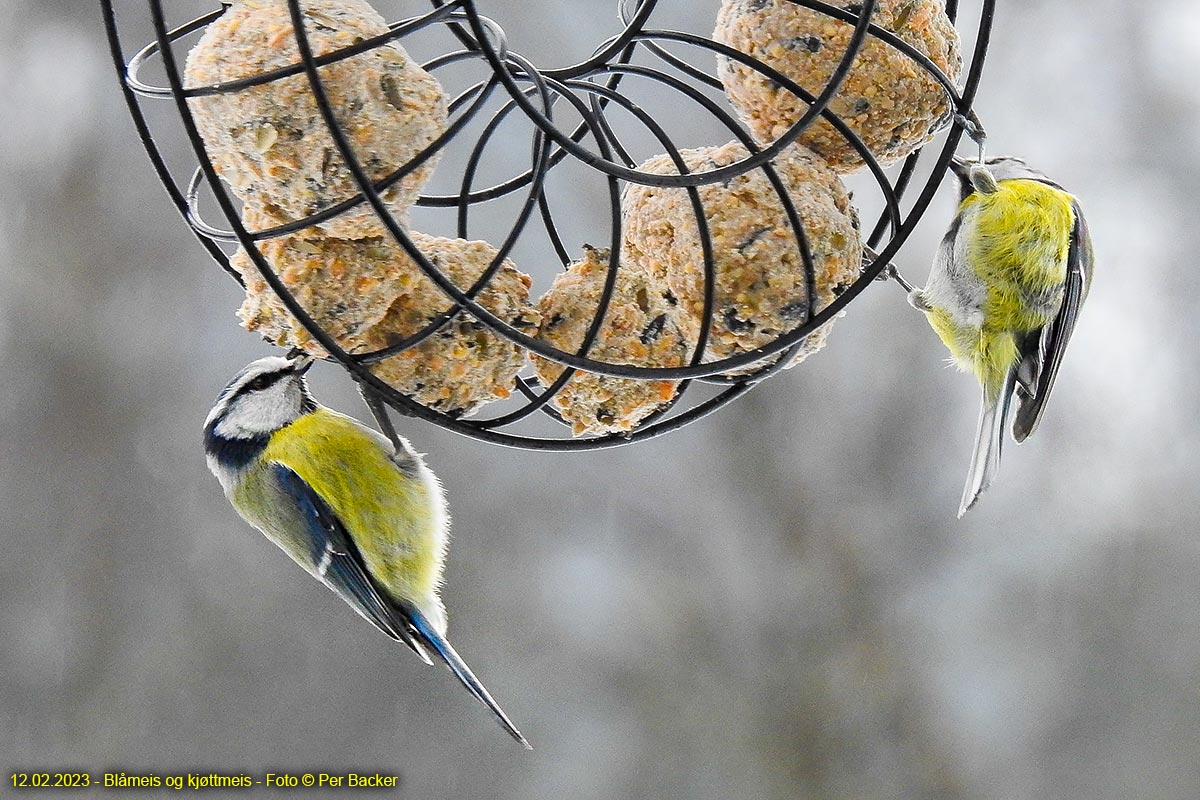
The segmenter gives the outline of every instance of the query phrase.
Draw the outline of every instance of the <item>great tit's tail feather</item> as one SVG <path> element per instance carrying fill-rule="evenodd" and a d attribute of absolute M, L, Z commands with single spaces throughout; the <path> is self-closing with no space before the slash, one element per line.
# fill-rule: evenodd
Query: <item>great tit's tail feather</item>
<path fill-rule="evenodd" d="M 960 519 L 976 504 L 980 497 L 993 481 L 1000 467 L 1006 420 L 1009 415 L 1017 374 L 1016 367 L 1009 369 L 998 396 L 991 398 L 985 388 L 981 409 L 974 448 L 958 515 Z"/>
<path fill-rule="evenodd" d="M 527 749 L 533 750 L 529 743 L 515 726 L 447 640 L 419 610 L 411 606 L 405 609 L 419 638 L 432 648 L 472 695 L 490 710 L 507 732 Z"/>

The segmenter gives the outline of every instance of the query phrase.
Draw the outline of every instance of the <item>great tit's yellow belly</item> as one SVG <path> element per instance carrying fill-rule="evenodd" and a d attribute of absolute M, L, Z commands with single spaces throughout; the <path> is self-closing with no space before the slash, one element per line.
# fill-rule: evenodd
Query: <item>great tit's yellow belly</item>
<path fill-rule="evenodd" d="M 238 511 L 302 566 L 315 575 L 310 548 L 302 533 L 303 522 L 276 482 L 268 466 L 272 462 L 286 465 L 318 493 L 346 528 L 376 583 L 395 599 L 411 602 L 423 608 L 436 600 L 444 560 L 446 521 L 440 495 L 426 483 L 435 479 L 402 471 L 389 457 L 378 436 L 351 419 L 323 408 L 301 417 L 273 435 L 257 466 L 251 467 L 230 491 L 230 500 Z"/>

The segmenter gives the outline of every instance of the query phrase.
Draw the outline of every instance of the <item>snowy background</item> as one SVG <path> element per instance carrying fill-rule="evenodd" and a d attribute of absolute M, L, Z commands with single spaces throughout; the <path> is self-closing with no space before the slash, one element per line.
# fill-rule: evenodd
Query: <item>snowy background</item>
<path fill-rule="evenodd" d="M 1200 9 L 1192 0 L 1002 0 L 979 105 L 996 152 L 1022 153 L 1082 198 L 1097 243 L 1099 273 L 1040 435 L 1009 452 L 998 484 L 962 523 L 954 519 L 975 419 L 976 388 L 944 365 L 941 347 L 894 286 L 873 286 L 838 324 L 826 350 L 712 418 L 655 442 L 593 455 L 542 455 L 492 448 L 419 423 L 404 428 L 446 483 L 456 523 L 446 591 L 454 642 L 537 748 L 521 753 L 453 680 L 377 634 L 238 519 L 205 468 L 198 431 L 217 392 L 240 366 L 270 349 L 235 325 L 240 290 L 208 260 L 159 189 L 118 94 L 96 2 L 0 0 L 0 721 L 0 774 L 34 767 L 133 771 L 335 769 L 402 773 L 402 797 L 607 800 L 621 798 L 1090 798 L 1194 798 L 1200 794 L 1200 466 L 1197 233 Z M 617 27 L 609 2 L 478 2 L 539 65 L 576 61 Z M 899 262 L 920 281 L 953 203 L 944 190 Z M 337 369 L 318 367 L 315 390 L 326 403 L 360 416 L 363 407 Z M 582 196 L 565 224 L 578 238 L 603 239 L 604 204 Z M 718 4 L 663 1 L 665 23 L 703 30 Z M 148 39 L 143 2 L 120 0 L 126 23 Z M 216 4 L 168 3 L 178 23 Z M 726 141 L 698 124 L 689 146 Z M 394 18 L 420 8 L 398 0 L 379 7 Z M 174 138 L 169 106 L 153 117 Z"/>

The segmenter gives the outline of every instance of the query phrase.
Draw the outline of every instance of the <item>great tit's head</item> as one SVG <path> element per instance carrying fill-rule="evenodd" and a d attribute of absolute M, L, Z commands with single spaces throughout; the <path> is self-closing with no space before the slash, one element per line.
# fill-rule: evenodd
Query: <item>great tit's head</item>
<path fill-rule="evenodd" d="M 1010 156 L 987 159 L 984 165 L 996 182 L 1017 179 L 1035 180 L 1056 186 L 1046 175 L 1028 166 L 1024 160 Z M 956 156 L 950 161 L 950 168 L 958 178 L 960 183 L 961 198 L 964 199 L 976 190 L 977 179 L 973 180 L 972 168 L 978 169 L 978 162 Z"/>
<path fill-rule="evenodd" d="M 261 440 L 318 407 L 308 391 L 304 375 L 314 361 L 310 356 L 291 358 L 272 356 L 254 361 L 245 367 L 222 392 L 206 421 L 205 430 L 208 435 L 224 440 Z"/>

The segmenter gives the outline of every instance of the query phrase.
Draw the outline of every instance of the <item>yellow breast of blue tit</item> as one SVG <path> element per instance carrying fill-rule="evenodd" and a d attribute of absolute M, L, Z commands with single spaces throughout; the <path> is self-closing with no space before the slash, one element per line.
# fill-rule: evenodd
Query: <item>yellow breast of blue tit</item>
<path fill-rule="evenodd" d="M 940 260 L 944 270 L 926 293 L 930 302 L 929 321 L 960 367 L 975 374 L 989 392 L 998 391 L 1009 368 L 1020 358 L 1016 337 L 1043 327 L 1053 319 L 1061 304 L 1074 223 L 1073 197 L 1059 188 L 1034 179 L 1000 180 L 997 191 L 987 194 L 974 192 L 961 203 L 955 229 L 944 244 L 948 250 Z"/>
<path fill-rule="evenodd" d="M 273 464 L 283 465 L 296 474 L 324 500 L 344 526 L 372 576 L 393 599 L 413 603 L 437 620 L 445 619 L 436 595 L 440 584 L 446 546 L 447 519 L 431 473 L 423 469 L 406 472 L 393 460 L 390 446 L 383 437 L 350 418 L 321 407 L 272 434 L 256 466 L 248 469 L 231 493 L 231 502 L 306 569 L 310 544 L 294 521 L 280 517 L 274 497 L 278 492 Z"/>

